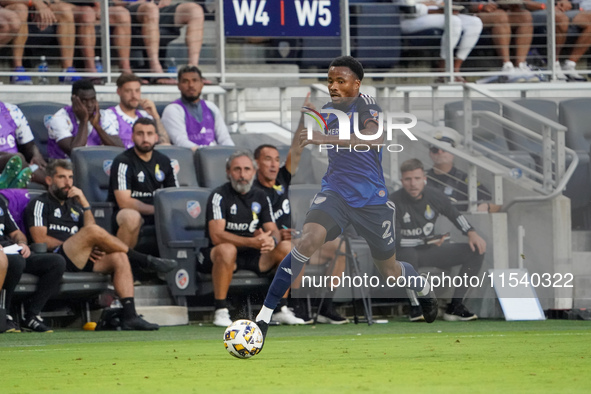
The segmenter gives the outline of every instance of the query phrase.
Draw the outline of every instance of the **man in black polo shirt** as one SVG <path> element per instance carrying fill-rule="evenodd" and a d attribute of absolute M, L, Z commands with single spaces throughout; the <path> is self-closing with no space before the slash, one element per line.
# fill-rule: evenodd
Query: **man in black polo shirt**
<path fill-rule="evenodd" d="M 59 291 L 62 276 L 66 266 L 65 260 L 62 256 L 51 254 L 35 254 L 30 252 L 25 234 L 20 230 L 8 209 L 4 199 L 0 197 L 0 289 L 5 288 L 5 304 L 7 311 L 7 332 L 20 332 L 19 326 L 10 316 L 12 296 L 23 272 L 38 276 L 37 289 L 25 302 L 25 313 L 20 326 L 24 330 L 38 332 L 52 332 L 39 315 L 48 300 Z M 8 267 L 4 273 L 2 267 Z"/>
<path fill-rule="evenodd" d="M 141 226 L 154 224 L 154 215 L 153 194 L 157 189 L 169 187 L 178 187 L 178 182 L 170 162 L 170 158 L 154 149 L 155 144 L 159 141 L 155 120 L 143 117 L 137 120 L 134 124 L 132 130 L 133 147 L 118 155 L 114 160 L 111 168 L 108 201 L 115 203 L 120 210 L 116 213 L 117 237 L 132 249 L 136 246 Z"/>
<path fill-rule="evenodd" d="M 397 191 L 390 196 L 396 207 L 396 241 L 397 259 L 408 262 L 415 267 L 428 266 L 433 266 L 441 268 L 450 268 L 460 264 L 459 277 L 478 275 L 482 265 L 486 248 L 486 242 L 477 234 L 475 230 L 466 219 L 451 203 L 449 199 L 440 191 L 427 185 L 427 180 L 422 163 L 417 159 L 411 159 L 402 163 L 400 169 L 403 188 Z M 474 320 L 478 317 L 469 311 L 463 304 L 463 300 L 469 288 L 467 285 L 456 288 L 451 302 L 448 306 L 444 315 L 444 320 L 451 321 L 463 321 Z M 444 242 L 444 236 L 434 240 L 434 225 L 440 214 L 445 216 L 460 230 L 468 237 L 468 243 L 454 243 Z M 410 314 L 411 321 L 417 321 L 422 320 L 422 312 L 417 302 Z"/>
<path fill-rule="evenodd" d="M 273 218 L 270 202 L 263 191 L 252 187 L 256 170 L 256 165 L 251 151 L 237 151 L 230 156 L 226 165 L 226 170 L 229 181 L 213 191 L 208 200 L 206 212 L 206 236 L 210 239 L 209 246 L 200 250 L 197 268 L 200 272 L 212 274 L 215 304 L 214 325 L 225 327 L 232 323 L 227 306 L 226 299 L 233 272 L 239 269 L 246 269 L 262 275 L 274 269 L 290 250 L 290 241 L 281 241 L 281 236 Z M 284 303 L 279 312 L 275 314 L 275 320 L 287 324 L 304 324 L 303 320 L 297 319 Z"/>
<path fill-rule="evenodd" d="M 89 203 L 81 190 L 73 185 L 73 170 L 71 162 L 59 159 L 51 162 L 47 168 L 47 175 L 48 192 L 30 201 L 26 209 L 26 219 L 31 237 L 36 243 L 45 243 L 49 249 L 63 256 L 66 261 L 66 270 L 74 272 L 90 272 L 111 273 L 115 290 L 119 296 L 123 307 L 122 330 L 157 330 L 159 325 L 148 323 L 137 315 L 135 308 L 133 278 L 129 261 L 131 259 L 142 262 L 146 267 L 159 269 L 163 272 L 170 271 L 176 267 L 176 261 L 156 258 L 135 251 L 97 225 L 94 220 Z"/>

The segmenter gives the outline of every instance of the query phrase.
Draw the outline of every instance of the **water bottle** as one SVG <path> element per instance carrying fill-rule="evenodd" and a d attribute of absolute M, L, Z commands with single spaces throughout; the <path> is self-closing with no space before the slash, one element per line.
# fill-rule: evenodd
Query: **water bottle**
<path fill-rule="evenodd" d="M 171 57 L 169 63 L 169 65 L 167 71 L 168 73 L 177 74 L 177 65 L 174 57 Z"/>
<path fill-rule="evenodd" d="M 41 72 L 47 72 L 48 70 L 48 64 L 46 60 L 46 56 L 41 56 L 40 59 L 40 63 L 38 67 L 38 71 Z M 44 76 L 39 76 L 38 83 L 38 84 L 42 85 L 46 85 L 50 83 L 48 77 Z"/>
<path fill-rule="evenodd" d="M 102 73 L 103 71 L 103 67 L 100 56 L 96 56 L 95 59 L 95 67 L 98 73 Z"/>
<path fill-rule="evenodd" d="M 509 175 L 514 179 L 518 179 L 522 177 L 523 173 L 521 169 L 522 168 L 513 168 L 509 171 Z"/>

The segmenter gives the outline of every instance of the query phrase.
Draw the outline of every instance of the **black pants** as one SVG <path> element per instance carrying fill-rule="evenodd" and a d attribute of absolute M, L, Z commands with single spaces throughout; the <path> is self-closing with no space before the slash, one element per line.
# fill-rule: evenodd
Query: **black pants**
<path fill-rule="evenodd" d="M 436 267 L 446 269 L 459 265 L 461 266 L 458 275 L 463 277 L 466 273 L 468 277 L 478 275 L 482 266 L 484 254 L 480 255 L 477 250 L 473 252 L 468 243 L 444 243 L 439 247 L 432 245 L 423 247 L 409 248 L 398 248 L 396 258 L 400 261 L 408 262 L 416 268 L 423 267 Z M 453 298 L 460 300 L 464 298 L 469 288 L 469 283 L 464 286 L 455 289 Z"/>
<path fill-rule="evenodd" d="M 25 303 L 25 312 L 27 316 L 35 315 L 39 315 L 48 300 L 59 291 L 62 276 L 65 270 L 66 264 L 64 258 L 60 255 L 52 253 L 36 254 L 32 253 L 26 260 L 19 254 L 11 254 L 7 255 L 8 261 L 8 268 L 4 286 L 6 290 L 5 304 L 7 311 L 11 311 L 12 307 L 11 303 L 14 291 L 23 273 L 31 274 L 38 277 L 37 288 L 36 292 L 29 297 Z"/>

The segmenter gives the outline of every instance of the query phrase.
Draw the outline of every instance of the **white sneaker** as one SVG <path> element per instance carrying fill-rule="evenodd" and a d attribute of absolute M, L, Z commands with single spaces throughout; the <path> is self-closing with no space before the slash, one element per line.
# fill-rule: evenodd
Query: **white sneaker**
<path fill-rule="evenodd" d="M 226 308 L 223 308 L 215 310 L 213 324 L 216 326 L 223 327 L 227 327 L 233 323 L 231 319 L 229 314 L 229 310 Z"/>
<path fill-rule="evenodd" d="M 281 307 L 280 311 L 273 314 L 272 320 L 276 321 L 282 324 L 291 325 L 304 325 L 305 321 L 302 319 L 295 316 L 294 312 L 285 305 Z"/>
<path fill-rule="evenodd" d="M 586 77 L 577 73 L 576 68 L 576 62 L 574 62 L 570 60 L 566 60 L 561 67 L 561 69 L 565 75 L 565 78 L 572 81 L 587 81 Z"/>
<path fill-rule="evenodd" d="M 515 71 L 515 67 L 514 67 L 513 63 L 509 62 L 505 62 L 503 65 L 502 70 L 504 72 L 513 72 Z"/>
<path fill-rule="evenodd" d="M 561 81 L 565 81 L 567 80 L 567 76 L 566 75 L 563 71 L 563 67 L 561 66 L 559 61 L 556 61 L 555 63 L 555 67 L 556 79 Z"/>
<path fill-rule="evenodd" d="M 518 68 L 519 69 L 515 71 L 520 75 L 520 79 L 517 81 L 519 82 L 540 82 L 540 78 L 534 74 L 530 67 L 528 66 L 526 62 L 520 62 Z"/>

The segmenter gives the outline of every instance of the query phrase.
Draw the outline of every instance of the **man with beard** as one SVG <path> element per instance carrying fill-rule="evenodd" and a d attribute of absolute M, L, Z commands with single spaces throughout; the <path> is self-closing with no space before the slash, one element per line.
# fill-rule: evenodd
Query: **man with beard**
<path fill-rule="evenodd" d="M 48 129 L 49 138 L 47 147 L 48 154 L 51 159 L 68 157 L 75 147 L 104 145 L 113 146 L 123 146 L 113 122 L 105 114 L 105 110 L 100 110 L 94 86 L 90 80 L 84 79 L 75 82 L 72 86 L 71 106 L 67 106 L 61 109 L 44 123 Z"/>
<path fill-rule="evenodd" d="M 176 261 L 162 259 L 140 253 L 130 248 L 121 241 L 96 224 L 88 201 L 81 190 L 73 185 L 73 168 L 71 162 L 58 158 L 47 165 L 47 176 L 48 192 L 30 201 L 25 212 L 27 225 L 32 239 L 35 243 L 45 243 L 48 249 L 63 256 L 66 261 L 66 270 L 72 272 L 98 272 L 112 275 L 113 284 L 123 306 L 121 327 L 125 330 L 157 330 L 160 326 L 147 322 L 137 315 L 135 308 L 133 278 L 129 260 L 141 261 L 144 266 L 166 272 L 178 266 Z"/>
<path fill-rule="evenodd" d="M 170 140 L 162 123 L 153 101 L 149 99 L 143 99 L 141 96 L 141 78 L 132 73 L 122 73 L 117 80 L 117 93 L 120 97 L 120 101 L 119 105 L 107 109 L 106 116 L 109 116 L 116 129 L 123 144 L 126 149 L 133 147 L 132 131 L 132 127 L 136 120 L 143 117 L 151 118 L 155 120 L 159 137 L 159 143 L 164 144 L 170 144 Z"/>
<path fill-rule="evenodd" d="M 217 326 L 226 327 L 232 323 L 226 301 L 228 291 L 234 271 L 242 269 L 250 270 L 260 275 L 264 275 L 274 269 L 290 250 L 290 241 L 281 241 L 281 236 L 273 218 L 271 203 L 264 191 L 252 187 L 256 171 L 256 164 L 250 151 L 240 150 L 233 153 L 226 163 L 226 173 L 229 181 L 213 191 L 208 200 L 206 211 L 206 235 L 209 239 L 209 246 L 201 249 L 198 259 L 197 270 L 203 273 L 211 273 L 213 283 L 215 312 L 213 323 Z M 304 324 L 303 320 L 296 317 L 286 304 L 287 293 L 284 292 L 279 312 L 274 314 L 274 320 L 286 324 Z"/>
<path fill-rule="evenodd" d="M 133 147 L 118 155 L 114 160 L 111 168 L 108 201 L 115 203 L 119 209 L 114 212 L 117 229 L 117 237 L 129 247 L 134 248 L 137 243 L 140 229 L 143 224 L 154 225 L 154 216 L 153 193 L 158 189 L 168 187 L 178 187 L 178 181 L 174 173 L 169 158 L 165 155 L 153 149 L 158 140 L 155 120 L 143 116 L 134 123 L 132 130 Z"/>
<path fill-rule="evenodd" d="M 190 148 L 194 151 L 202 146 L 219 145 L 235 146 L 231 138 L 219 108 L 212 102 L 200 99 L 200 95 L 204 85 L 201 72 L 197 66 L 185 66 L 178 71 L 178 88 L 181 92 L 181 98 L 168 105 L 163 112 L 162 121 L 170 137 L 172 144 L 184 147 Z"/>

